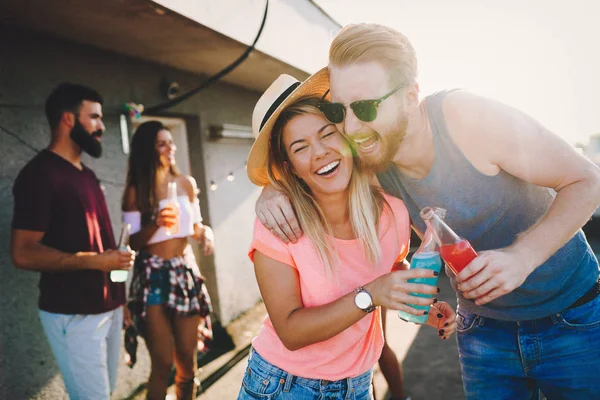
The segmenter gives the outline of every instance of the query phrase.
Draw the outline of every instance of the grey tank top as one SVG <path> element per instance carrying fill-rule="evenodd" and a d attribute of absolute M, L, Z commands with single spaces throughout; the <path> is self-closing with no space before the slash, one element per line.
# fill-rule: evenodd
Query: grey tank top
<path fill-rule="evenodd" d="M 503 248 L 512 244 L 518 235 L 532 226 L 547 211 L 554 197 L 549 190 L 523 181 L 503 171 L 492 177 L 481 173 L 470 163 L 448 133 L 442 109 L 443 100 L 449 92 L 438 92 L 426 98 L 426 105 L 432 131 L 435 151 L 435 158 L 431 172 L 422 179 L 413 179 L 402 174 L 395 165 L 378 174 L 379 181 L 386 192 L 403 200 L 407 206 L 413 224 L 423 233 L 425 226 L 419 215 L 420 210 L 427 206 L 438 206 L 447 210 L 446 221 L 458 235 L 469 240 L 477 251 Z M 516 321 L 535 319 L 551 315 L 567 308 L 592 287 L 597 280 L 599 273 L 598 262 L 583 233 L 580 229 L 575 236 L 529 276 L 519 288 L 483 306 L 478 306 L 472 301 L 466 299 L 457 291 L 460 308 L 482 316 L 496 319 Z M 451 271 L 447 269 L 452 285 L 456 291 L 456 285 Z"/>

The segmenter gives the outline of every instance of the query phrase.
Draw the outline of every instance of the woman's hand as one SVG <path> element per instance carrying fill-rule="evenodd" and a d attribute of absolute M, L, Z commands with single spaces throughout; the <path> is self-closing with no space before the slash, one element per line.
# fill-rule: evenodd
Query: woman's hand
<path fill-rule="evenodd" d="M 177 223 L 178 215 L 178 211 L 176 207 L 168 203 L 165 207 L 158 211 L 155 222 L 157 226 L 161 227 L 162 226 L 169 228 L 173 226 Z"/>
<path fill-rule="evenodd" d="M 449 338 L 453 334 L 457 327 L 456 318 L 456 311 L 446 302 L 442 301 L 436 303 L 431 306 L 429 316 L 426 324 L 437 329 L 439 337 L 444 340 Z"/>
<path fill-rule="evenodd" d="M 209 256 L 213 254 L 215 249 L 214 238 L 214 234 L 211 228 L 207 225 L 195 224 L 194 227 L 194 235 L 191 236 L 197 240 L 199 244 L 203 245 L 203 252 L 205 256 Z"/>
<path fill-rule="evenodd" d="M 419 268 L 415 269 L 401 270 L 388 273 L 378 278 L 363 287 L 371 294 L 374 306 L 383 306 L 395 310 L 400 310 L 415 315 L 424 315 L 422 310 L 418 310 L 407 305 L 411 304 L 427 306 L 433 304 L 434 298 L 415 297 L 409 293 L 414 293 L 435 295 L 439 292 L 437 287 L 425 284 L 409 283 L 407 281 L 414 278 L 433 278 L 435 273 L 431 270 Z"/>
<path fill-rule="evenodd" d="M 214 234 L 212 230 L 209 226 L 205 225 L 204 226 L 204 233 L 203 248 L 204 254 L 205 256 L 209 256 L 213 254 L 214 252 L 215 247 L 214 240 Z"/>

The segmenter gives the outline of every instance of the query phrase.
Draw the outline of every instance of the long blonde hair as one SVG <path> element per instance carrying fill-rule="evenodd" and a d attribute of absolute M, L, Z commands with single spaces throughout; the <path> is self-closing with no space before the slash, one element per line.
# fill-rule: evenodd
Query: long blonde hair
<path fill-rule="evenodd" d="M 286 194 L 290 199 L 300 223 L 301 228 L 311 241 L 323 264 L 328 275 L 332 274 L 338 261 L 332 230 L 321 209 L 312 194 L 309 187 L 298 177 L 292 172 L 286 150 L 282 140 L 283 131 L 288 122 L 297 116 L 306 115 L 322 115 L 317 107 L 320 97 L 306 96 L 299 99 L 282 111 L 274 125 L 269 143 L 269 155 L 267 165 L 267 174 L 274 187 Z M 380 190 L 369 183 L 369 176 L 363 173 L 355 160 L 349 186 L 349 212 L 352 228 L 356 238 L 361 242 L 365 254 L 374 265 L 381 259 L 381 249 L 378 232 L 378 222 L 386 202 Z"/>
<path fill-rule="evenodd" d="M 370 23 L 348 24 L 336 35 L 331 44 L 329 54 L 329 66 L 344 66 L 358 63 L 371 62 L 378 62 L 390 72 L 390 78 L 393 85 L 405 84 L 409 85 L 415 83 L 418 71 L 416 53 L 408 38 L 396 30 L 382 25 Z"/>

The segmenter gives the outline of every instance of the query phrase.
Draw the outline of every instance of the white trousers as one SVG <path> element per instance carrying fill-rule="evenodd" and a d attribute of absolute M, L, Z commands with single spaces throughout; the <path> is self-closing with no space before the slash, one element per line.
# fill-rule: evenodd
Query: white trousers
<path fill-rule="evenodd" d="M 39 310 L 39 317 L 64 380 L 67 391 L 71 400 L 109 400 L 111 392 L 115 389 L 121 344 L 121 335 L 123 315 L 122 306 L 114 310 L 102 314 L 86 315 L 72 315 L 51 313 Z"/>

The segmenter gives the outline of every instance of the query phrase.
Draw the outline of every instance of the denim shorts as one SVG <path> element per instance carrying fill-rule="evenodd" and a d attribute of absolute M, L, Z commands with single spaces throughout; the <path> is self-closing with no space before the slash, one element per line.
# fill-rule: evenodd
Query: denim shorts
<path fill-rule="evenodd" d="M 265 360 L 255 350 L 251 349 L 247 367 L 237 400 L 265 399 L 274 400 L 314 400 L 318 399 L 327 400 L 373 400 L 372 379 L 372 369 L 357 377 L 331 381 L 298 377 L 288 373 Z"/>
<path fill-rule="evenodd" d="M 160 269 L 156 269 L 151 271 L 149 282 L 149 290 L 147 300 L 147 306 L 157 305 L 161 305 L 167 303 L 169 298 L 170 288 L 170 279 L 169 272 L 168 268 L 162 268 Z"/>
<path fill-rule="evenodd" d="M 522 321 L 503 321 L 486 318 L 459 309 L 457 316 L 457 338 L 466 400 L 487 399 L 502 400 L 525 399 L 540 399 L 540 390 L 548 400 L 600 400 L 600 296 L 584 304 L 541 319 Z"/>

